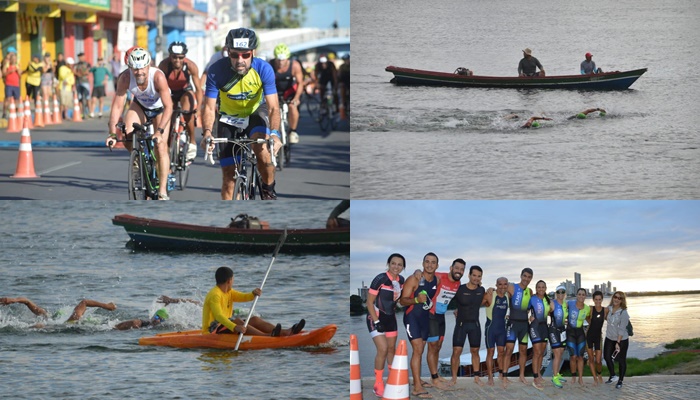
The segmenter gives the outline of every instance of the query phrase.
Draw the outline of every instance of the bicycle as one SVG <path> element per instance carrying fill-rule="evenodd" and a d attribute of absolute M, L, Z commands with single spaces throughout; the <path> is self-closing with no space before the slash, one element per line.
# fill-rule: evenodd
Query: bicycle
<path fill-rule="evenodd" d="M 128 177 L 128 192 L 130 200 L 148 200 L 146 199 L 158 200 L 160 196 L 159 193 L 160 184 L 156 167 L 158 162 L 153 140 L 153 122 L 150 118 L 142 125 L 137 123 L 133 123 L 134 130 L 131 134 L 132 146 L 132 150 L 130 154 Z M 123 140 L 112 139 L 116 142 L 127 142 L 126 127 L 123 122 L 119 122 L 117 126 L 125 136 Z M 174 177 L 170 174 L 167 190 L 169 192 L 174 184 Z"/>
<path fill-rule="evenodd" d="M 234 185 L 233 200 L 255 200 L 257 192 L 258 198 L 262 199 L 262 184 L 261 177 L 257 168 L 257 158 L 251 147 L 252 144 L 268 144 L 273 165 L 277 166 L 277 162 L 274 151 L 274 140 L 271 136 L 269 139 L 252 139 L 244 138 L 234 139 L 209 137 L 206 142 L 207 146 L 207 151 L 205 155 L 205 161 L 213 165 L 214 163 L 213 153 L 209 151 L 208 147 L 212 144 L 233 143 L 233 153 L 234 159 L 240 159 L 234 177 Z"/>
<path fill-rule="evenodd" d="M 321 103 L 319 113 L 319 122 L 321 130 L 325 133 L 329 133 L 331 129 L 335 130 L 337 128 L 338 120 L 338 116 L 336 115 L 332 89 L 327 89 L 325 93 L 325 97 Z"/>
<path fill-rule="evenodd" d="M 170 166 L 171 175 L 178 175 L 178 182 L 179 190 L 184 190 L 187 184 L 189 173 L 189 167 L 193 161 L 187 159 L 187 155 L 189 146 L 195 146 L 189 142 L 189 137 L 185 129 L 186 123 L 182 117 L 193 114 L 195 110 L 187 111 L 183 111 L 179 106 L 173 110 L 173 116 L 171 122 L 171 132 L 169 138 L 169 145 L 171 168 Z"/>
<path fill-rule="evenodd" d="M 289 141 L 288 132 L 290 132 L 290 129 L 288 120 L 289 104 L 291 100 L 288 101 L 284 100 L 282 96 L 279 97 L 281 108 L 280 106 L 281 112 L 280 135 L 282 142 L 283 159 L 277 163 L 277 166 L 280 171 L 283 170 L 284 166 L 289 165 L 291 157 L 291 144 Z"/>

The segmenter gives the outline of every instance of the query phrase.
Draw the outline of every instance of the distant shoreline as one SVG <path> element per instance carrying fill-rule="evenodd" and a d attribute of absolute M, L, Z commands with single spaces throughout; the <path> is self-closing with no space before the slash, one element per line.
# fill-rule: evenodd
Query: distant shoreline
<path fill-rule="evenodd" d="M 669 291 L 647 292 L 625 292 L 625 295 L 628 297 L 655 296 L 672 295 L 699 294 L 700 294 L 700 290 L 693 290 L 691 291 Z"/>

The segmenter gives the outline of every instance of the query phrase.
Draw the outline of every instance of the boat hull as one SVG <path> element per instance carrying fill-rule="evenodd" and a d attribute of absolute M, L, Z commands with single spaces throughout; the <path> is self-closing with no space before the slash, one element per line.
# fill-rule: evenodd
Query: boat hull
<path fill-rule="evenodd" d="M 148 337 L 139 338 L 139 345 L 146 345 L 182 348 L 201 348 L 234 349 L 238 339 L 239 334 L 211 334 L 203 335 L 199 329 L 188 331 L 163 333 Z M 296 335 L 272 337 L 266 336 L 254 336 L 244 335 L 238 350 L 252 350 L 309 346 L 317 346 L 329 342 L 337 330 L 337 325 L 330 324 L 321 328 L 309 331 L 304 331 Z"/>
<path fill-rule="evenodd" d="M 273 251 L 283 230 L 275 229 L 248 229 L 212 227 L 170 222 L 138 217 L 124 214 L 113 217 L 113 225 L 123 226 L 131 240 L 128 244 L 136 249 L 145 250 L 166 251 L 245 253 L 268 253 Z M 279 252 L 285 253 L 348 253 L 350 246 L 350 237 L 349 228 L 336 228 L 334 229 L 288 229 L 288 237 Z"/>
<path fill-rule="evenodd" d="M 475 376 L 470 353 L 465 353 L 460 356 L 460 366 L 458 367 L 457 376 Z M 518 346 L 516 346 L 508 364 L 507 374 L 519 370 L 519 351 Z M 480 367 L 478 372 L 478 376 L 488 376 L 486 361 L 487 352 L 486 348 L 479 351 L 480 359 Z M 451 376 L 451 362 L 450 358 L 444 358 L 439 360 L 439 365 L 441 376 Z M 532 344 L 529 342 L 527 351 L 526 366 L 531 365 L 533 354 Z M 500 372 L 497 361 L 497 352 L 494 352 L 493 372 L 495 377 Z"/>
<path fill-rule="evenodd" d="M 620 71 L 591 75 L 574 75 L 535 77 L 513 77 L 467 76 L 450 73 L 404 68 L 392 66 L 388 66 L 385 71 L 393 73 L 394 77 L 391 82 L 400 85 L 450 86 L 455 87 L 484 88 L 548 89 L 591 90 L 626 90 L 642 75 L 646 72 L 647 68 L 618 72 Z"/>

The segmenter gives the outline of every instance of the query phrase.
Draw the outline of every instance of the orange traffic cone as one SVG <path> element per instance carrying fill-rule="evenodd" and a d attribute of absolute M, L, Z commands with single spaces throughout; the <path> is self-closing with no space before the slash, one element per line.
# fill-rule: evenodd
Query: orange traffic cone
<path fill-rule="evenodd" d="M 10 177 L 12 178 L 37 178 L 39 177 L 35 172 L 29 127 L 28 129 L 24 124 L 21 135 L 18 160 L 15 174 Z"/>
<path fill-rule="evenodd" d="M 62 123 L 62 119 L 61 114 L 59 103 L 57 99 L 57 97 L 54 93 L 53 98 L 53 122 L 54 124 L 58 124 Z"/>
<path fill-rule="evenodd" d="M 74 104 L 73 117 L 72 121 L 75 122 L 82 122 L 83 120 L 82 118 L 80 105 L 78 99 L 77 94 L 78 93 L 74 92 Z"/>
<path fill-rule="evenodd" d="M 388 400 L 409 400 L 410 396 L 410 392 L 408 372 L 408 361 L 406 344 L 406 340 L 400 340 L 392 365 L 390 374 L 387 381 L 384 392 L 383 399 Z"/>
<path fill-rule="evenodd" d="M 44 100 L 43 108 L 44 120 L 45 125 L 50 125 L 54 124 L 53 120 L 52 119 L 52 114 L 51 109 L 49 104 L 49 100 L 48 95 Z"/>
<path fill-rule="evenodd" d="M 350 400 L 362 400 L 363 396 L 362 395 L 361 376 L 360 369 L 358 345 L 356 335 L 352 334 L 350 336 Z"/>
<path fill-rule="evenodd" d="M 18 117 L 14 97 L 10 97 L 9 114 L 8 126 L 7 131 L 9 133 L 19 133 L 21 130 L 21 121 Z"/>
<path fill-rule="evenodd" d="M 41 98 L 38 94 L 37 96 L 35 106 L 35 121 L 34 123 L 36 127 L 43 127 L 45 126 L 44 122 L 42 105 L 41 104 Z"/>
<path fill-rule="evenodd" d="M 29 96 L 25 96 L 24 109 L 25 128 L 32 129 L 34 128 L 32 121 L 31 109 L 31 105 L 29 100 Z"/>

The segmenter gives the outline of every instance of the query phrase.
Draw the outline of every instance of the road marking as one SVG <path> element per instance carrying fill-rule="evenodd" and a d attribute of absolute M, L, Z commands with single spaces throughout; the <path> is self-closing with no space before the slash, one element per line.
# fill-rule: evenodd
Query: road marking
<path fill-rule="evenodd" d="M 42 171 L 36 174 L 40 175 L 44 175 L 61 169 L 76 165 L 81 164 L 81 161 L 78 161 L 74 162 L 61 165 Z"/>

